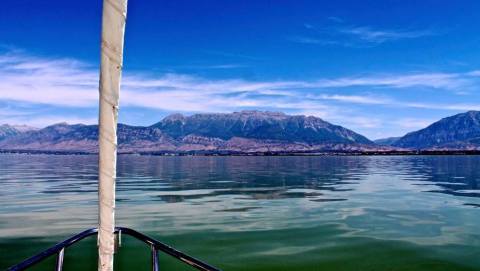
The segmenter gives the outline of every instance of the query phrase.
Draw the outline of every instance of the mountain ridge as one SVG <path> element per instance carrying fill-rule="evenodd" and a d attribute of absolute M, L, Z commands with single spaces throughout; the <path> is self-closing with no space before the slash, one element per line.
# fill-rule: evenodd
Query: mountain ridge
<path fill-rule="evenodd" d="M 10 137 L 15 136 L 24 132 L 36 130 L 38 130 L 38 128 L 32 127 L 25 125 L 18 125 L 2 124 L 4 125 L 0 125 L 0 140 Z"/>
<path fill-rule="evenodd" d="M 150 126 L 134 126 L 123 124 L 118 124 L 118 147 L 119 153 L 152 152 L 193 152 L 197 151 L 258 152 L 279 152 L 345 150 L 345 151 L 371 149 L 375 144 L 365 137 L 339 125 L 335 125 L 316 117 L 297 115 L 293 116 L 278 112 L 248 111 L 241 111 L 232 113 L 195 114 L 190 116 L 185 116 L 181 114 L 173 114 Z M 92 153 L 98 152 L 98 125 L 73 124 L 59 123 L 38 130 L 22 132 L 0 140 L 0 150 L 23 150 L 40 151 L 44 150 L 65 151 L 74 151 Z"/>
<path fill-rule="evenodd" d="M 187 116 L 180 114 L 172 114 L 149 126 L 135 126 L 118 123 L 118 153 L 200 153 L 204 152 L 217 153 L 281 153 L 348 152 L 404 152 L 427 151 L 480 151 L 480 111 L 469 111 L 444 118 L 420 130 L 408 133 L 402 137 L 379 139 L 373 141 L 353 131 L 312 116 L 290 115 L 281 112 L 255 111 L 242 111 L 230 113 L 206 113 Z M 0 125 L 0 151 L 31 151 L 40 152 L 44 151 L 94 153 L 98 152 L 98 125 L 57 123 L 41 129 L 26 126 Z"/>
<path fill-rule="evenodd" d="M 181 137 L 189 134 L 193 134 L 210 137 L 215 137 L 227 140 L 233 137 L 280 140 L 292 142 L 298 141 L 310 143 L 351 143 L 372 144 L 373 142 L 361 135 L 341 126 L 335 125 L 313 116 L 289 115 L 280 112 L 246 111 L 226 113 L 195 114 L 191 116 L 184 116 L 180 114 L 176 114 L 165 117 L 163 120 L 149 127 L 158 128 L 173 137 Z"/>
<path fill-rule="evenodd" d="M 480 111 L 469 111 L 464 113 L 460 113 L 455 115 L 443 118 L 420 130 L 408 133 L 394 142 L 391 146 L 398 147 L 416 149 L 430 149 L 434 150 L 451 149 L 474 150 L 480 150 Z"/>

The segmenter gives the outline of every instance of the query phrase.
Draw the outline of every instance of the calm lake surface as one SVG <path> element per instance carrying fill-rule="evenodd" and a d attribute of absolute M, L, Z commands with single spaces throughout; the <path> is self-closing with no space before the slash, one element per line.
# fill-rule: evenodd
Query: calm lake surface
<path fill-rule="evenodd" d="M 136 229 L 225 270 L 480 270 L 480 156 L 435 156 L 287 157 L 182 157 L 120 156 L 118 165 L 116 224 Z M 79 231 L 97 226 L 97 156 L 14 155 L 2 154 L 0 160 L 0 270 L 5 268 Z M 149 270 L 149 250 L 143 244 L 124 236 L 115 263 L 117 270 Z M 96 239 L 92 238 L 66 250 L 65 270 L 96 270 Z M 161 260 L 161 270 L 190 270 L 164 256 Z M 52 259 L 35 270 L 52 270 Z"/>

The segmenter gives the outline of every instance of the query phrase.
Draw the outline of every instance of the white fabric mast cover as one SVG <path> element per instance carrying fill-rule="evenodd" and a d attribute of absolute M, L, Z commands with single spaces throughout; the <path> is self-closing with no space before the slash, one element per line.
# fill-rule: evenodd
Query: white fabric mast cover
<path fill-rule="evenodd" d="M 127 0 L 103 0 L 101 53 L 100 82 L 99 90 L 100 94 L 99 111 L 99 215 L 98 252 L 99 256 L 98 271 L 113 271 L 114 235 L 115 184 L 116 174 L 117 136 L 116 137 L 118 112 L 119 92 L 122 66 L 124 35 L 126 14 Z"/>

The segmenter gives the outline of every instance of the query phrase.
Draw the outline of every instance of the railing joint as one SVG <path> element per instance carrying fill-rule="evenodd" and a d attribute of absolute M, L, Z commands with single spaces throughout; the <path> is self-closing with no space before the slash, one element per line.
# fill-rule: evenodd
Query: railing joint
<path fill-rule="evenodd" d="M 57 253 L 56 264 L 55 271 L 62 271 L 63 269 L 64 254 L 65 248 L 63 248 Z"/>

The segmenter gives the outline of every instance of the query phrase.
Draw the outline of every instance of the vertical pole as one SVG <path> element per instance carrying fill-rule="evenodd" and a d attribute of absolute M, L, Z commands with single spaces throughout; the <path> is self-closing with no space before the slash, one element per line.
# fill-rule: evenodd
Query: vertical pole
<path fill-rule="evenodd" d="M 151 255 L 152 267 L 152 271 L 159 271 L 158 260 L 158 251 L 154 244 L 151 244 Z"/>
<path fill-rule="evenodd" d="M 117 125 L 119 94 L 123 56 L 124 31 L 125 27 L 127 0 L 103 0 L 102 26 L 100 79 L 99 94 L 100 98 L 99 107 L 99 206 L 98 261 L 98 271 L 113 271 L 114 235 L 115 182 L 116 178 L 117 130 Z"/>
<path fill-rule="evenodd" d="M 56 260 L 56 264 L 55 271 L 62 271 L 63 269 L 64 254 L 65 248 L 63 248 L 58 252 Z"/>

